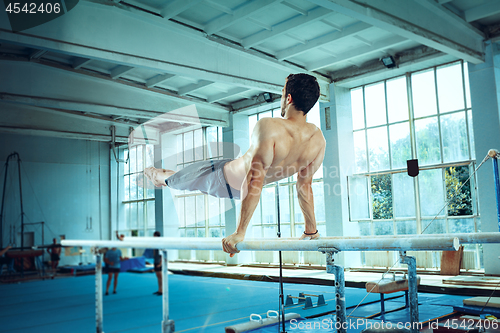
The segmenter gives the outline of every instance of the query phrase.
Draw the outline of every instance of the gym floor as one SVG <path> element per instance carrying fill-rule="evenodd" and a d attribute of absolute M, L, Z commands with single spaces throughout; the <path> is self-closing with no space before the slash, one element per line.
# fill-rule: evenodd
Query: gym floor
<path fill-rule="evenodd" d="M 169 305 L 170 319 L 175 320 L 175 332 L 224 332 L 224 327 L 248 321 L 249 314 L 255 313 L 264 316 L 268 310 L 277 310 L 279 302 L 279 284 L 274 281 L 277 269 L 244 268 L 226 267 L 226 275 L 234 278 L 222 278 L 221 267 L 207 265 L 173 264 L 169 267 L 178 274 L 169 274 Z M 95 275 L 79 276 L 50 280 L 0 285 L 0 332 L 95 332 Z M 158 289 L 154 273 L 120 273 L 117 294 L 103 296 L 104 332 L 161 332 L 162 308 L 162 298 L 152 294 Z M 317 322 L 332 315 L 325 315 L 335 310 L 335 291 L 331 274 L 326 276 L 329 280 L 317 278 L 325 272 L 314 271 L 284 270 L 286 281 L 290 275 L 304 275 L 310 279 L 304 283 L 284 283 L 284 294 L 296 296 L 300 293 L 323 295 L 327 305 L 306 309 L 297 304 L 287 308 L 286 312 L 293 312 Z M 419 310 L 421 323 L 453 313 L 453 306 L 460 306 L 463 300 L 472 296 L 419 293 Z M 371 317 L 380 311 L 379 294 L 367 295 L 366 289 L 347 287 L 346 292 L 347 312 L 353 319 Z M 375 317 L 371 319 L 395 322 L 407 322 L 409 315 L 407 309 Z M 404 292 L 386 295 L 386 311 L 404 305 Z M 351 275 L 361 276 L 365 281 L 378 279 L 381 274 L 346 272 L 346 280 L 354 280 Z M 243 280 L 244 276 L 260 276 L 263 281 Z M 241 276 L 235 279 L 232 269 L 237 269 Z M 192 274 L 195 267 L 199 276 L 185 275 Z M 107 278 L 105 274 L 102 279 L 105 286 Z M 219 277 L 208 277 L 217 275 L 213 271 L 219 271 Z M 312 297 L 313 306 L 318 298 Z M 352 312 L 361 301 L 362 305 Z M 361 330 L 349 330 L 349 332 L 358 332 Z M 327 333 L 332 330 L 320 330 Z M 294 332 L 311 332 L 298 330 Z"/>

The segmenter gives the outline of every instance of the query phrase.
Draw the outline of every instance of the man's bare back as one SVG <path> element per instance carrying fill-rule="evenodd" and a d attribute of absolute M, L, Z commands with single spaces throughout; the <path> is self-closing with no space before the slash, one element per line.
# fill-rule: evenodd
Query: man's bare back
<path fill-rule="evenodd" d="M 325 140 L 320 130 L 314 125 L 306 122 L 306 114 L 319 99 L 319 86 L 314 77 L 306 74 L 295 74 L 289 76 L 284 87 L 281 102 L 281 115 L 284 119 L 268 118 L 261 119 L 256 125 L 253 131 L 249 150 L 239 158 L 225 163 L 221 169 L 216 169 L 215 162 L 211 161 L 211 173 L 206 171 L 210 169 L 208 165 L 195 166 L 192 174 L 187 172 L 179 176 L 175 171 L 162 169 L 148 168 L 143 173 L 157 186 L 171 186 L 180 189 L 202 189 L 194 186 L 203 186 L 206 193 L 221 194 L 219 190 L 211 192 L 205 185 L 213 182 L 200 182 L 205 177 L 211 177 L 222 169 L 221 177 L 225 180 L 229 197 L 232 198 L 230 187 L 238 191 L 238 196 L 242 201 L 236 231 L 222 240 L 223 250 L 232 256 L 238 252 L 236 244 L 244 239 L 247 227 L 260 199 L 261 192 L 264 185 L 292 176 L 297 173 L 297 191 L 298 201 L 305 219 L 305 231 L 300 239 L 314 239 L 319 237 L 316 227 L 312 186 L 313 175 L 321 166 L 325 152 Z M 169 177 L 178 178 L 171 182 Z M 178 188 L 179 184 L 186 188 Z"/>
<path fill-rule="evenodd" d="M 256 154 L 263 154 L 272 158 L 268 158 L 270 164 L 266 166 L 266 173 L 263 186 L 291 176 L 301 171 L 302 175 L 307 172 L 316 172 L 323 160 L 322 152 L 325 147 L 325 140 L 321 131 L 313 124 L 305 122 L 297 122 L 289 119 L 271 118 L 263 118 L 257 124 L 252 135 L 251 147 L 243 156 L 225 165 L 224 172 L 230 186 L 237 189 L 241 188 L 242 198 L 246 196 L 250 179 L 247 177 Z M 268 142 L 271 144 L 262 144 Z"/>

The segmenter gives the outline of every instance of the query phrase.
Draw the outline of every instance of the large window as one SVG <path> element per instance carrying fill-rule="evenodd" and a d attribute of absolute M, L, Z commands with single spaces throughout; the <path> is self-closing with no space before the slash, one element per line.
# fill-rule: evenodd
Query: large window
<path fill-rule="evenodd" d="M 212 196 L 206 195 L 198 191 L 193 192 L 187 191 L 180 191 L 174 190 L 179 221 L 179 231 L 181 237 L 225 237 L 225 225 L 223 204 L 223 200 Z M 176 135 L 177 145 L 177 171 L 193 163 L 198 161 L 211 159 L 215 160 L 222 159 L 223 153 L 222 148 L 222 128 L 218 127 L 206 127 Z"/>
<path fill-rule="evenodd" d="M 470 97 L 466 63 L 456 62 L 350 90 L 353 116 L 355 160 L 353 176 L 348 178 L 349 188 L 350 221 L 359 222 L 360 234 L 365 235 L 379 235 L 424 234 L 480 231 L 475 194 L 474 178 L 464 184 L 474 170 L 475 164 Z M 409 159 L 418 159 L 420 173 L 416 178 L 408 177 L 406 170 Z M 477 250 L 476 245 L 468 245 L 468 250 Z"/>
<path fill-rule="evenodd" d="M 305 229 L 304 224 L 304 218 L 298 202 L 296 190 L 296 175 L 277 182 L 264 186 L 259 203 L 253 215 L 247 235 L 252 238 L 273 237 L 277 237 L 277 191 L 279 191 L 279 205 L 281 232 L 282 237 L 300 237 Z M 316 221 L 318 230 L 322 235 L 326 235 L 323 180 L 322 166 L 316 173 L 313 180 L 313 189 Z M 250 136 L 258 120 L 267 117 L 280 117 L 281 112 L 279 108 L 250 116 L 249 117 L 249 124 Z M 307 116 L 307 121 L 320 127 L 319 118 L 319 107 L 317 103 L 309 112 Z"/>
<path fill-rule="evenodd" d="M 153 188 L 146 188 L 143 184 L 143 171 L 145 167 L 153 166 L 154 160 L 154 145 L 141 145 L 130 148 L 124 151 L 125 162 L 123 171 L 124 177 L 123 181 L 124 185 L 123 201 L 124 209 L 124 220 L 121 219 L 120 232 L 132 236 L 152 236 L 155 230 L 155 192 Z"/>

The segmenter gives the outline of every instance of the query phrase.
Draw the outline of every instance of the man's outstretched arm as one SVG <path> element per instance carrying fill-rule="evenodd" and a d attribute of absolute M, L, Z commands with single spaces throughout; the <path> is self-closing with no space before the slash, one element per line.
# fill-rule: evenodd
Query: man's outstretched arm
<path fill-rule="evenodd" d="M 246 196 L 242 201 L 240 215 L 239 215 L 237 227 L 235 232 L 222 240 L 223 250 L 232 256 L 239 251 L 235 248 L 236 244 L 244 239 L 249 223 L 256 208 L 259 202 L 267 171 L 273 160 L 274 156 L 274 141 L 270 140 L 265 140 L 267 141 L 260 142 L 253 157 L 250 169 L 247 175 L 248 194 Z"/>
<path fill-rule="evenodd" d="M 230 254 L 231 258 L 235 253 L 240 252 L 236 249 L 235 245 L 244 239 L 249 223 L 259 202 L 266 172 L 261 163 L 253 163 L 254 165 L 249 173 L 248 192 L 247 196 L 242 200 L 241 209 L 236 230 L 233 234 L 223 239 L 222 243 L 224 251 Z"/>
<path fill-rule="evenodd" d="M 0 257 L 4 255 L 11 247 L 9 244 L 7 247 L 0 251 Z"/>
<path fill-rule="evenodd" d="M 319 234 L 317 232 L 314 208 L 314 197 L 312 187 L 312 182 L 314 174 L 320 167 L 324 157 L 324 148 L 323 148 L 313 162 L 306 168 L 298 173 L 296 186 L 299 205 L 303 214 L 305 222 L 305 229 L 304 234 L 299 238 L 304 239 L 310 239 L 319 238 Z"/>
<path fill-rule="evenodd" d="M 301 238 L 305 238 L 307 236 L 306 234 L 311 234 L 310 238 L 315 238 L 316 234 L 313 236 L 311 235 L 317 232 L 316 223 L 314 209 L 314 198 L 312 188 L 312 177 L 304 178 L 298 177 L 296 185 L 297 189 L 297 193 L 299 205 L 303 214 L 305 222 L 305 234 L 301 236 Z"/>

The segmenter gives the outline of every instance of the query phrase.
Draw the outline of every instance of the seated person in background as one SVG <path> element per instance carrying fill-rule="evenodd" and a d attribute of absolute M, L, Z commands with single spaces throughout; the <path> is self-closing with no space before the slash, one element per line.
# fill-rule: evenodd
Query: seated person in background
<path fill-rule="evenodd" d="M 315 104 L 320 96 L 320 88 L 315 77 L 307 74 L 290 74 L 282 90 L 281 105 L 281 118 L 264 118 L 258 121 L 253 131 L 249 150 L 242 156 L 234 160 L 211 160 L 196 162 L 177 172 L 165 169 L 147 168 L 144 171 L 145 176 L 150 179 L 155 186 L 166 186 L 180 190 L 199 190 L 204 193 L 218 197 L 242 200 L 236 231 L 222 240 L 223 250 L 233 256 L 238 252 L 236 244 L 244 239 L 247 227 L 258 204 L 263 186 L 297 174 L 297 191 L 298 201 L 305 220 L 305 230 L 300 239 L 317 239 L 319 235 L 316 226 L 312 187 L 313 176 L 322 164 L 325 152 L 325 140 L 320 129 L 306 121 L 306 115 Z"/>

